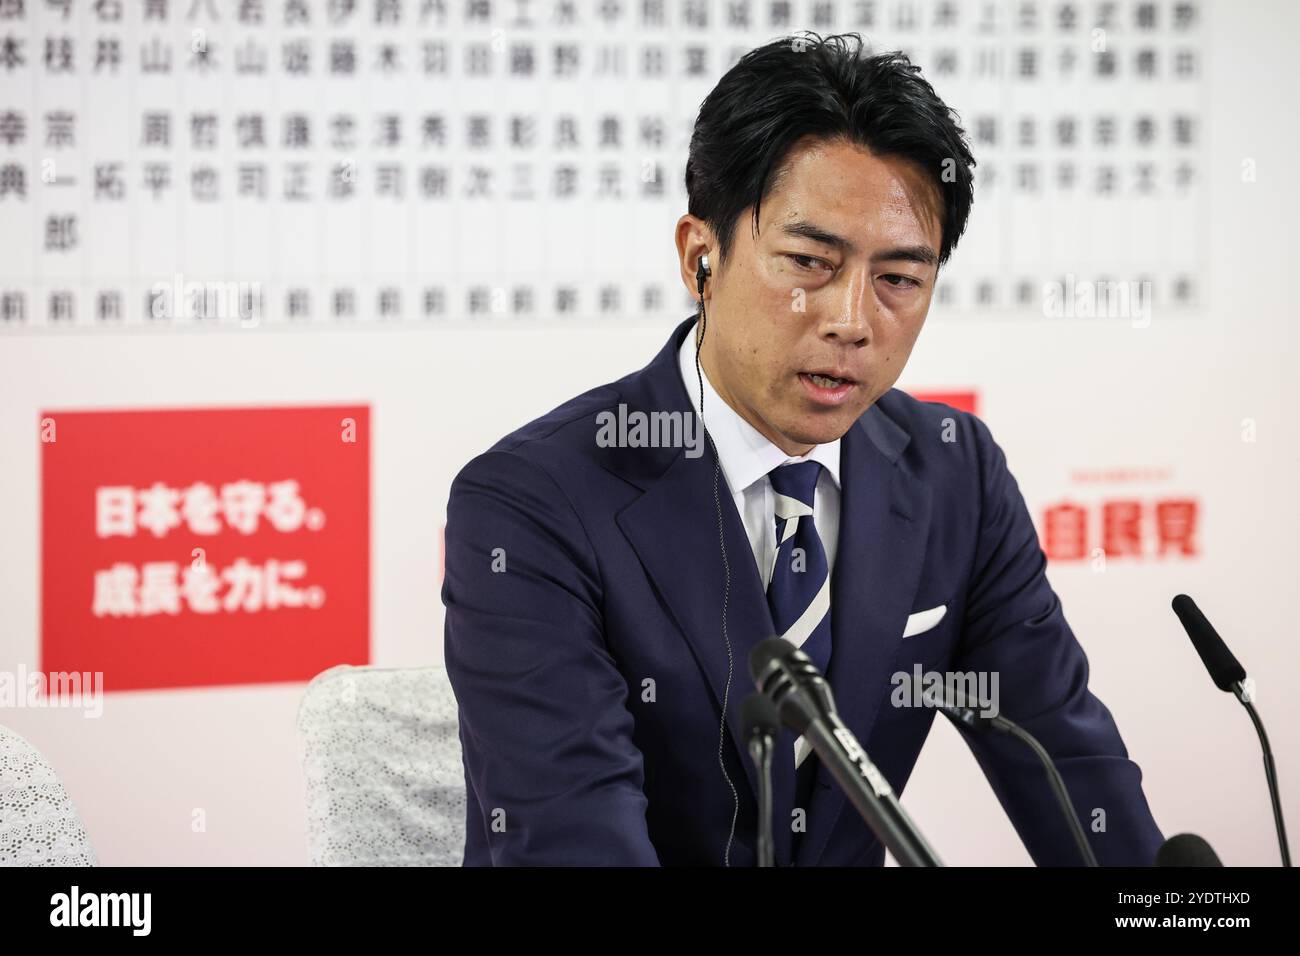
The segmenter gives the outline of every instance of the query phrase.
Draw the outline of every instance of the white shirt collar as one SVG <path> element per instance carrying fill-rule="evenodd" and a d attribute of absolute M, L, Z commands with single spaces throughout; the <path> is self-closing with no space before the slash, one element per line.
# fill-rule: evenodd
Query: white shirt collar
<path fill-rule="evenodd" d="M 718 396 L 705 372 L 703 379 L 705 410 L 703 418 L 717 451 L 723 472 L 733 494 L 738 494 L 767 475 L 771 470 L 784 464 L 814 460 L 819 462 L 839 488 L 840 439 L 816 445 L 804 457 L 791 457 L 770 441 Z M 679 371 L 692 405 L 699 414 L 700 386 L 695 367 L 695 326 L 691 326 L 679 351 Z"/>

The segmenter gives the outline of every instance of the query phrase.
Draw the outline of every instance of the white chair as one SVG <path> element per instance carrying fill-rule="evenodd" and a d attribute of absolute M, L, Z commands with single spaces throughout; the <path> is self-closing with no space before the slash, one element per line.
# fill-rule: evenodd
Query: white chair
<path fill-rule="evenodd" d="M 54 771 L 38 750 L 15 732 L 0 725 L 0 866 L 95 866 L 97 861 L 83 824 L 68 794 Z"/>
<path fill-rule="evenodd" d="M 303 749 L 309 855 L 312 865 L 458 866 L 462 864 L 465 838 L 466 799 L 456 700 L 443 666 L 399 669 L 340 665 L 318 675 L 309 683 L 299 708 L 297 724 Z"/>

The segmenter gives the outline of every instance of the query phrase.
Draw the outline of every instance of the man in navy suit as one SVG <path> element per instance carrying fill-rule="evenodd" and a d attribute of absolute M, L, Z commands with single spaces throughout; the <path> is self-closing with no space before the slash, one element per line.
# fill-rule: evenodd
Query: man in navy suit
<path fill-rule="evenodd" d="M 1108 709 L 1088 689 L 1088 663 L 1048 582 L 1035 528 L 1001 450 L 979 418 L 942 404 L 920 402 L 893 388 L 925 320 L 940 266 L 951 253 L 971 211 L 973 160 L 954 116 L 904 56 L 866 54 L 853 36 L 777 41 L 745 55 L 705 100 L 697 118 L 686 175 L 689 204 L 675 234 L 682 280 L 700 305 L 645 368 L 579 396 L 503 439 L 460 471 L 451 490 L 446 531 L 445 660 L 458 700 L 468 798 L 466 864 L 754 865 L 757 783 L 739 724 L 749 649 L 775 632 L 802 648 L 828 676 L 842 718 L 898 793 L 903 790 L 935 715 L 899 694 L 898 674 L 957 673 L 991 678 L 1000 711 L 1035 735 L 1057 763 L 1097 859 L 1104 865 L 1150 865 L 1162 838 Z M 783 730 L 773 767 L 775 854 L 779 865 L 881 865 L 884 849 L 802 741 Z M 962 732 L 1035 863 L 1077 865 L 1079 854 L 1035 756 L 1013 738 Z"/>

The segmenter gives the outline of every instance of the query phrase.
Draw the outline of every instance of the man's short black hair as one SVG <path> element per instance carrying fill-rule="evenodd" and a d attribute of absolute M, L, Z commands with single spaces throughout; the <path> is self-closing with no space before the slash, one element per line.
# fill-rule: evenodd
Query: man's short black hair
<path fill-rule="evenodd" d="M 770 192 L 794 142 L 809 135 L 826 140 L 843 139 L 868 148 L 877 155 L 911 160 L 930 176 L 940 195 L 943 214 L 939 264 L 945 263 L 965 227 L 973 200 L 973 159 L 957 116 L 942 101 L 905 54 L 896 51 L 873 55 L 858 33 L 824 37 L 807 31 L 801 36 L 788 36 L 748 52 L 726 73 L 702 103 L 691 139 L 685 175 L 689 213 L 709 224 L 719 239 L 718 264 L 731 252 L 737 220 L 746 208 L 753 206 L 753 229 L 758 230 L 761 199 Z"/>

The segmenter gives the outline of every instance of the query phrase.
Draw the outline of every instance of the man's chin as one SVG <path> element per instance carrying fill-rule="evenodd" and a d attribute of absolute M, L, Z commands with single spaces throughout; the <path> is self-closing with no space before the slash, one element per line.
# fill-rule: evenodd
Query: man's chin
<path fill-rule="evenodd" d="M 811 420 L 805 419 L 783 430 L 783 434 L 793 443 L 799 445 L 815 445 L 833 442 L 844 436 L 864 410 L 853 411 L 845 409 L 838 410 L 836 415 L 819 415 Z"/>

